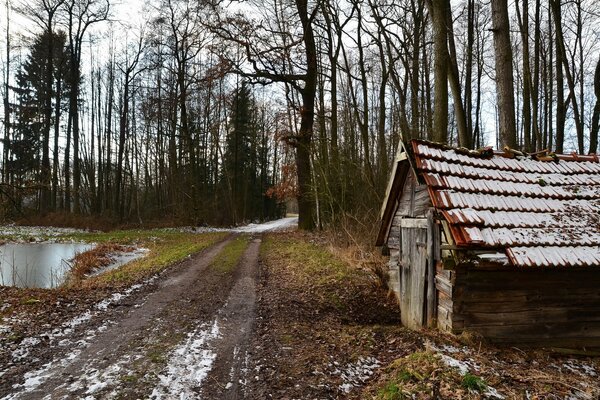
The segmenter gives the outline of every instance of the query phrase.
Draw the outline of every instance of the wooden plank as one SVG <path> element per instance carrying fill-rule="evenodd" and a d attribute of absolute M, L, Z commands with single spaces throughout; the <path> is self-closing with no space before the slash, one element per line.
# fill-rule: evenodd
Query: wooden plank
<path fill-rule="evenodd" d="M 407 154 L 404 148 L 404 146 L 401 141 L 398 146 L 397 155 L 396 153 L 395 161 L 393 164 L 392 169 L 386 190 L 384 200 L 380 212 L 380 218 L 383 219 L 386 209 L 387 204 L 390 199 L 390 194 L 391 196 L 394 183 L 399 163 L 407 159 Z"/>
<path fill-rule="evenodd" d="M 428 190 L 426 185 L 417 185 L 414 189 L 414 195 L 412 209 L 412 217 L 425 217 L 428 211 L 432 206 Z"/>
<path fill-rule="evenodd" d="M 436 287 L 438 291 L 450 296 L 452 295 L 452 285 L 449 279 L 447 279 L 441 275 L 437 275 L 436 278 Z"/>
<path fill-rule="evenodd" d="M 436 258 L 434 242 L 437 239 L 434 233 L 435 226 L 433 216 L 433 210 L 429 209 L 427 216 L 427 229 L 426 233 L 427 245 L 427 304 L 426 308 L 427 324 L 428 327 L 434 327 L 434 322 L 437 316 L 436 297 L 436 287 L 435 283 L 436 271 Z"/>
<path fill-rule="evenodd" d="M 600 271 L 589 269 L 566 269 L 545 270 L 533 269 L 493 271 L 469 270 L 460 270 L 455 273 L 455 283 L 452 294 L 452 331 L 457 332 L 463 329 L 479 332 L 493 342 L 508 343 L 527 343 L 538 346 L 559 345 L 564 346 L 576 344 L 586 346 L 600 343 Z M 439 289 L 439 302 L 448 308 L 447 294 Z M 446 289 L 446 279 L 438 273 L 436 283 L 438 287 Z M 461 318 L 464 322 L 464 328 L 460 328 L 458 322 Z"/>
<path fill-rule="evenodd" d="M 426 308 L 427 302 L 426 293 L 427 271 L 427 251 L 425 247 L 419 246 L 419 242 L 425 243 L 427 239 L 427 229 L 412 229 L 415 233 L 415 239 L 411 245 L 414 246 L 413 251 L 413 264 L 412 266 L 414 270 L 412 277 L 413 293 L 413 303 L 411 306 L 413 322 L 415 326 L 424 326 L 426 322 Z"/>
<path fill-rule="evenodd" d="M 411 280 L 411 275 L 412 269 L 410 268 L 412 248 L 409 244 L 412 242 L 412 234 L 411 230 L 406 230 L 406 232 L 402 232 L 401 250 L 400 277 L 400 293 L 401 315 L 401 321 L 404 326 L 411 327 L 412 323 L 410 317 L 411 293 L 412 288 L 410 284 Z"/>
<path fill-rule="evenodd" d="M 425 218 L 403 218 L 400 223 L 401 228 L 414 228 L 427 229 L 428 227 L 428 220 Z"/>

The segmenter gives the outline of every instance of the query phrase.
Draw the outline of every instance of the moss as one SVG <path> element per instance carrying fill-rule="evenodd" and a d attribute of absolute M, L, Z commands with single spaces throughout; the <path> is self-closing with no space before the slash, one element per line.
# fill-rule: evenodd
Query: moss
<path fill-rule="evenodd" d="M 211 268 L 223 273 L 229 273 L 233 271 L 238 264 L 244 252 L 248 245 L 249 238 L 246 236 L 238 236 L 226 245 L 223 249 L 214 259 L 211 264 Z"/>

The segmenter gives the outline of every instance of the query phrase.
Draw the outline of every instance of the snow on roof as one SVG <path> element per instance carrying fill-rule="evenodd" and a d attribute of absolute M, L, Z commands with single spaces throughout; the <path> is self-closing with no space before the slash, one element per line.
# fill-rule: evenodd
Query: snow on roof
<path fill-rule="evenodd" d="M 596 155 L 556 155 L 541 153 L 533 156 L 511 151 L 500 153 L 487 149 L 481 152 L 458 149 L 414 139 L 412 145 L 416 166 L 428 187 L 432 203 L 448 223 L 452 237 L 456 245 L 463 248 L 487 249 L 491 252 L 504 252 L 512 265 L 520 267 L 555 267 L 600 266 L 600 161 Z"/>

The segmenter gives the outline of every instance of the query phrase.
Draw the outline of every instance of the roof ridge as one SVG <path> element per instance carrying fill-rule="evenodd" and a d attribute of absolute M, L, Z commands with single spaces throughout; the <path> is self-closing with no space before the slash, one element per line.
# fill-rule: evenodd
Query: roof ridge
<path fill-rule="evenodd" d="M 548 149 L 534 152 L 526 152 L 506 147 L 502 150 L 494 150 L 492 146 L 488 146 L 477 149 L 470 149 L 422 139 L 410 139 L 414 152 L 418 152 L 416 146 L 422 144 L 429 147 L 443 150 L 454 151 L 459 154 L 477 158 L 491 158 L 495 156 L 511 159 L 515 159 L 519 160 L 524 159 L 542 162 L 553 162 L 558 163 L 562 161 L 589 162 L 600 163 L 600 159 L 599 155 L 595 153 L 586 154 L 579 154 L 575 152 L 567 153 L 557 153 L 553 152 Z"/>

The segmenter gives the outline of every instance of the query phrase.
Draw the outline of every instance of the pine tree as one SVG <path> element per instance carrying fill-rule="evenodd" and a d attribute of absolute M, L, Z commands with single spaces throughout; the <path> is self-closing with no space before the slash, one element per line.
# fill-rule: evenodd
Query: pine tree
<path fill-rule="evenodd" d="M 46 31 L 36 37 L 30 49 L 30 53 L 16 77 L 17 83 L 16 92 L 19 100 L 16 112 L 15 136 L 11 144 L 13 159 L 9 164 L 9 171 L 21 185 L 28 180 L 32 180 L 41 184 L 42 190 L 49 193 L 50 187 L 49 133 L 54 125 L 53 117 L 47 111 L 47 107 L 54 101 L 57 107 L 61 107 L 61 98 L 56 96 L 55 88 L 58 82 L 64 80 L 68 66 L 68 59 L 65 51 L 66 35 L 61 32 L 50 32 Z M 49 48 L 52 48 L 53 55 L 48 54 Z M 52 71 L 48 71 L 48 65 L 52 65 Z M 48 64 L 48 58 L 52 58 L 53 62 Z M 51 40 L 54 46 L 48 46 Z M 50 199 L 47 195 L 45 203 Z"/>

